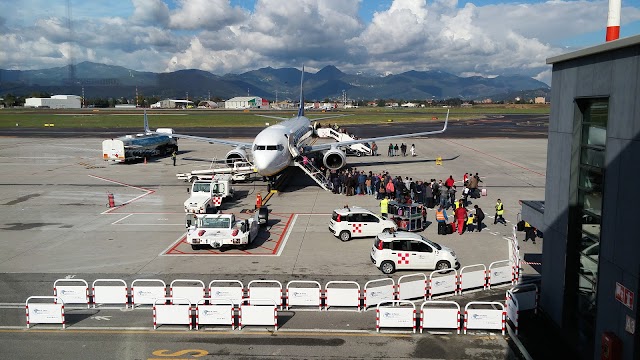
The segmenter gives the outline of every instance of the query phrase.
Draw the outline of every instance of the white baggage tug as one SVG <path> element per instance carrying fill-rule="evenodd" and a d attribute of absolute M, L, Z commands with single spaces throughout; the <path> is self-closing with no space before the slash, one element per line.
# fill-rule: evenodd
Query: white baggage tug
<path fill-rule="evenodd" d="M 188 228 L 187 235 L 187 243 L 191 245 L 193 250 L 199 250 L 210 246 L 216 249 L 226 246 L 235 246 L 245 248 L 249 246 L 258 235 L 259 227 L 259 213 L 256 211 L 254 216 L 248 219 L 236 219 L 234 214 L 187 214 L 186 224 Z"/>

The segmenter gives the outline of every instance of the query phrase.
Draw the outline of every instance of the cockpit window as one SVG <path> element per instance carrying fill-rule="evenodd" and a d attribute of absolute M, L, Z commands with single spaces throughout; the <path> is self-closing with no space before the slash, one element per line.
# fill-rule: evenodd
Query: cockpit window
<path fill-rule="evenodd" d="M 267 145 L 266 148 L 268 150 L 277 150 L 277 145 Z"/>
<path fill-rule="evenodd" d="M 266 146 L 262 145 L 256 145 L 256 150 L 266 150 Z"/>

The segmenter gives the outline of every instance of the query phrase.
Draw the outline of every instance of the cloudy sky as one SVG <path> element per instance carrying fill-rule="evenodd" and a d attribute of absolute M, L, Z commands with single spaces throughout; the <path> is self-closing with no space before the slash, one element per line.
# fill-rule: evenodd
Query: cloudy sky
<path fill-rule="evenodd" d="M 141 71 L 163 72 L 191 68 L 206 70 L 216 74 L 239 73 L 264 67 L 304 67 L 312 72 L 333 64 L 346 73 L 398 73 L 410 70 L 443 70 L 460 76 L 522 74 L 550 83 L 550 67 L 545 62 L 549 57 L 605 42 L 608 7 L 608 0 L 550 1 L 531 0 L 270 0 L 48 0 L 0 0 L 0 69 L 35 69 L 64 66 L 70 63 L 89 61 L 121 66 Z M 640 34 L 640 0 L 622 0 L 621 38 Z"/>

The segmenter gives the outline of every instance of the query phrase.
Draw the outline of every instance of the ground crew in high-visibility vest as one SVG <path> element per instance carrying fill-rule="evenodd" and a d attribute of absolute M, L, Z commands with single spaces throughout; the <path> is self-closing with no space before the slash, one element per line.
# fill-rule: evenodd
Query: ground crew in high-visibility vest
<path fill-rule="evenodd" d="M 255 209 L 260 209 L 262 206 L 262 197 L 260 193 L 258 193 L 256 197 L 256 200 Z"/>
<path fill-rule="evenodd" d="M 504 212 L 504 206 L 500 199 L 497 199 L 497 202 L 495 206 L 496 214 L 495 212 L 494 223 L 495 224 L 499 221 L 501 221 L 506 227 L 506 221 L 503 216 Z"/>
<path fill-rule="evenodd" d="M 441 206 L 436 210 L 436 221 L 439 222 L 446 222 L 448 221 L 448 217 L 445 209 Z"/>
<path fill-rule="evenodd" d="M 381 215 L 383 218 L 387 218 L 388 214 L 388 204 L 389 200 L 388 196 L 385 196 L 385 198 L 381 200 L 380 205 Z"/>

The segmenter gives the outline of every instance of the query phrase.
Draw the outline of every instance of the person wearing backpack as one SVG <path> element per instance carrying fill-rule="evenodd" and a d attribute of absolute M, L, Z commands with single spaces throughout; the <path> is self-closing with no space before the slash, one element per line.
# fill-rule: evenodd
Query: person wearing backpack
<path fill-rule="evenodd" d="M 483 224 L 482 223 L 485 217 L 485 215 L 483 211 L 478 205 L 474 205 L 475 211 L 475 215 L 477 232 L 480 232 L 482 228 Z"/>

